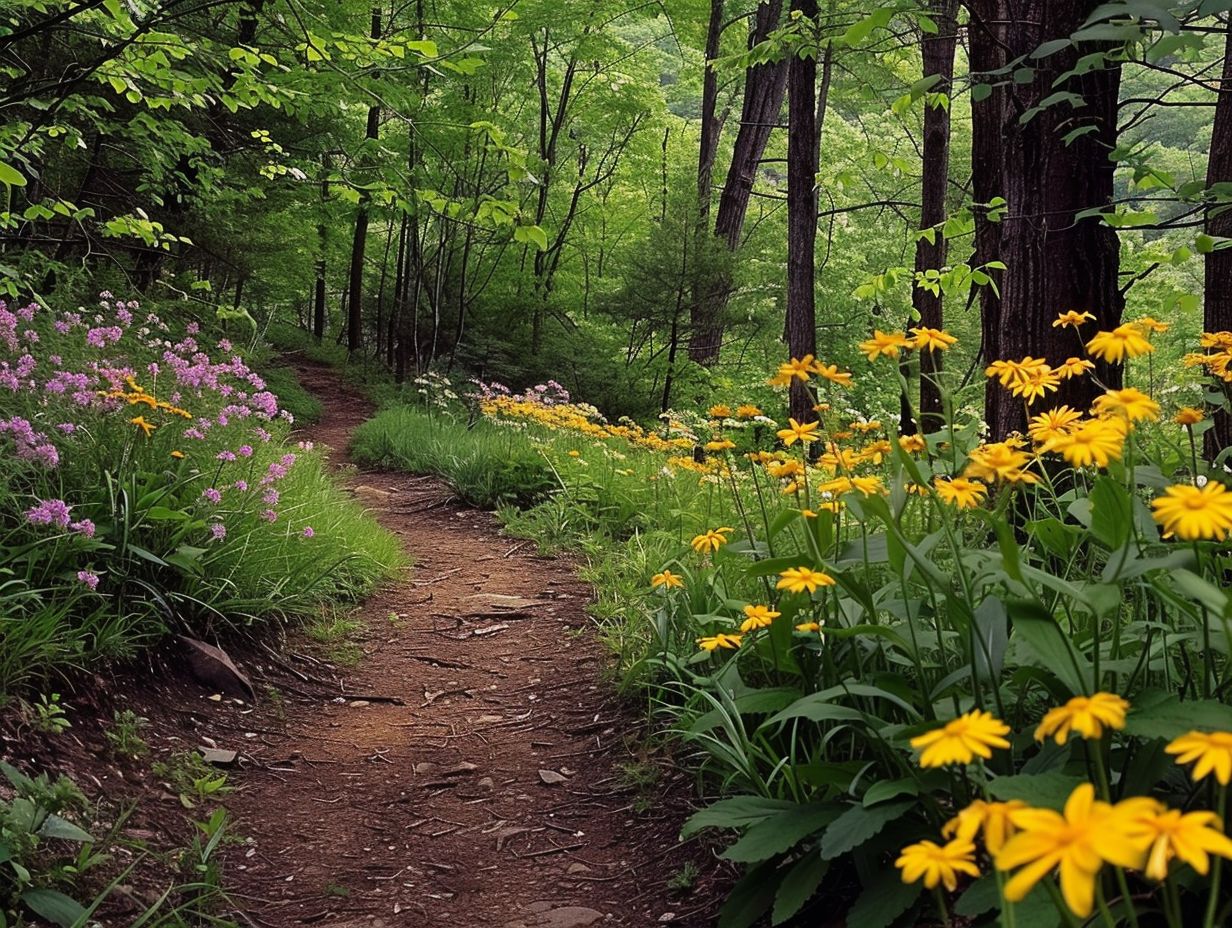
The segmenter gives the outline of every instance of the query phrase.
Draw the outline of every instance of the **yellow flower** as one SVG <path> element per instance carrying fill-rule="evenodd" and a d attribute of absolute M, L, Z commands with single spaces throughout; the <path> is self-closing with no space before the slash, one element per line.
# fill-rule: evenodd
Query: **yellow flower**
<path fill-rule="evenodd" d="M 814 365 L 813 372 L 824 379 L 843 387 L 849 388 L 853 386 L 853 375 L 849 372 L 842 371 L 835 365 L 818 362 Z"/>
<path fill-rule="evenodd" d="M 1145 334 L 1166 332 L 1170 327 L 1169 323 L 1162 322 L 1150 316 L 1146 316 L 1129 323 L 1142 330 Z"/>
<path fill-rule="evenodd" d="M 945 503 L 956 506 L 960 509 L 970 509 L 977 508 L 986 496 L 987 490 L 985 486 L 977 481 L 964 477 L 950 478 L 939 476 L 934 478 L 933 485 L 939 498 Z"/>
<path fill-rule="evenodd" d="M 1195 782 L 1200 780 L 1213 773 L 1221 786 L 1227 786 L 1232 779 L 1232 733 L 1224 732 L 1207 733 L 1196 731 L 1192 731 L 1173 740 L 1165 749 L 1167 753 L 1178 755 L 1176 761 L 1179 765 L 1198 761 L 1190 774 Z"/>
<path fill-rule="evenodd" d="M 708 413 L 711 418 L 730 418 L 733 414 L 731 408 L 725 404 L 716 404 L 709 408 Z"/>
<path fill-rule="evenodd" d="M 989 378 L 996 377 L 1002 386 L 1008 389 L 1013 389 L 1014 385 L 1025 381 L 1035 373 L 1049 369 L 1048 363 L 1044 359 L 1027 356 L 1019 361 L 1005 360 L 994 361 L 986 368 L 985 373 Z"/>
<path fill-rule="evenodd" d="M 898 440 L 902 450 L 908 453 L 919 453 L 924 451 L 927 446 L 926 441 L 922 435 L 916 434 L 910 434 L 908 435 L 901 435 Z"/>
<path fill-rule="evenodd" d="M 652 577 L 651 584 L 652 588 L 681 588 L 685 585 L 683 578 L 671 572 L 670 570 L 665 569 L 661 572 L 656 574 Z"/>
<path fill-rule="evenodd" d="M 872 337 L 859 343 L 858 349 L 865 354 L 870 362 L 875 360 L 880 356 L 897 357 L 901 349 L 909 347 L 911 343 L 904 335 L 897 333 L 885 333 L 876 329 Z"/>
<path fill-rule="evenodd" d="M 576 450 L 569 450 L 567 453 L 568 456 L 572 458 L 580 458 L 580 451 Z"/>
<path fill-rule="evenodd" d="M 946 350 L 958 341 L 956 337 L 936 328 L 920 327 L 908 329 L 914 337 L 912 347 L 922 350 Z"/>
<path fill-rule="evenodd" d="M 746 419 L 754 418 L 762 415 L 763 413 L 761 409 L 755 405 L 749 404 L 743 404 L 737 407 L 736 412 L 737 418 Z"/>
<path fill-rule="evenodd" d="M 1183 407 L 1174 415 L 1173 420 L 1176 424 L 1188 427 L 1199 423 L 1206 418 L 1205 413 L 1202 409 L 1194 407 Z"/>
<path fill-rule="evenodd" d="M 1094 363 L 1087 359 L 1075 357 L 1070 357 L 1055 369 L 1055 373 L 1063 380 L 1085 375 L 1087 371 L 1094 369 Z"/>
<path fill-rule="evenodd" d="M 1094 321 L 1096 317 L 1090 312 L 1079 312 L 1071 310 L 1060 314 L 1052 323 L 1052 327 L 1070 326 L 1075 328 L 1079 327 L 1088 321 Z"/>
<path fill-rule="evenodd" d="M 727 535 L 735 531 L 731 527 L 720 527 L 695 536 L 691 541 L 691 545 L 698 553 L 705 553 L 709 551 L 716 551 L 729 541 Z"/>
<path fill-rule="evenodd" d="M 171 457 L 178 460 L 184 458 L 185 454 L 181 451 L 178 450 L 174 450 L 170 452 Z"/>
<path fill-rule="evenodd" d="M 866 497 L 879 494 L 883 492 L 884 488 L 880 477 L 876 476 L 857 476 L 849 479 L 850 489 L 859 492 Z"/>
<path fill-rule="evenodd" d="M 1066 405 L 1062 405 L 1032 417 L 1028 424 L 1028 434 L 1038 444 L 1045 444 L 1052 439 L 1069 434 L 1082 419 L 1081 413 Z"/>
<path fill-rule="evenodd" d="M 1063 377 L 1048 365 L 1043 365 L 1030 368 L 1018 379 L 1011 383 L 1009 388 L 1014 396 L 1023 398 L 1029 404 L 1045 396 L 1047 392 L 1056 392 Z"/>
<path fill-rule="evenodd" d="M 1178 858 L 1192 867 L 1199 874 L 1204 876 L 1209 872 L 1211 852 L 1232 860 L 1232 841 L 1222 833 L 1222 823 L 1216 813 L 1209 811 L 1197 811 L 1188 813 L 1167 809 L 1154 800 L 1147 800 L 1142 813 L 1135 820 L 1135 838 L 1146 837 L 1150 841 L 1143 873 L 1149 878 L 1158 881 L 1166 880 L 1171 861 Z"/>
<path fill-rule="evenodd" d="M 982 829 L 985 845 L 989 853 L 994 855 L 999 852 L 1007 840 L 1013 836 L 1017 830 L 1011 820 L 1012 813 L 1027 808 L 1026 803 L 1018 799 L 1002 802 L 991 802 L 980 799 L 974 801 L 948 821 L 942 829 L 942 835 L 947 838 L 956 837 L 971 842 Z"/>
<path fill-rule="evenodd" d="M 1097 739 L 1101 737 L 1105 729 L 1120 729 L 1124 727 L 1129 703 L 1120 696 L 1105 692 L 1098 692 L 1091 696 L 1075 696 L 1064 705 L 1052 709 L 1046 714 L 1033 735 L 1038 742 L 1052 735 L 1057 744 L 1065 744 L 1072 730 L 1088 739 Z"/>
<path fill-rule="evenodd" d="M 146 437 L 148 438 L 157 427 L 140 415 L 130 419 L 130 423 L 140 428 Z"/>
<path fill-rule="evenodd" d="M 1232 495 L 1223 484 L 1210 480 L 1201 488 L 1186 484 L 1174 485 L 1166 488 L 1164 495 L 1152 500 L 1153 518 L 1165 528 L 1165 537 L 1175 535 L 1184 540 L 1212 539 L 1223 540 L 1232 528 Z"/>
<path fill-rule="evenodd" d="M 1119 460 L 1122 456 L 1127 427 L 1122 420 L 1104 420 L 1087 420 L 1080 423 L 1065 435 L 1054 436 L 1041 450 L 1060 453 L 1068 463 L 1075 467 L 1094 466 L 1105 469 L 1111 460 Z"/>
<path fill-rule="evenodd" d="M 868 420 L 866 421 L 855 421 L 851 423 L 850 427 L 854 430 L 864 434 L 881 429 L 883 423 L 879 420 Z"/>
<path fill-rule="evenodd" d="M 777 378 L 786 378 L 788 385 L 794 378 L 803 381 L 808 381 L 813 370 L 814 360 L 813 355 L 809 354 L 800 359 L 793 358 L 779 366 Z"/>
<path fill-rule="evenodd" d="M 776 589 L 785 589 L 792 593 L 815 592 L 818 587 L 835 585 L 835 579 L 826 573 L 803 566 L 788 568 L 779 573 L 781 578 L 776 585 Z"/>
<path fill-rule="evenodd" d="M 737 634 L 719 633 L 713 636 L 697 638 L 697 643 L 700 649 L 713 652 L 717 649 L 726 649 L 733 650 L 740 647 L 742 640 L 742 636 Z"/>
<path fill-rule="evenodd" d="M 774 619 L 780 616 L 780 612 L 771 610 L 768 606 L 751 604 L 743 607 L 746 618 L 740 626 L 741 633 L 747 633 L 751 631 L 768 627 L 772 624 Z"/>
<path fill-rule="evenodd" d="M 726 439 L 718 439 L 705 443 L 704 448 L 706 451 L 717 452 L 731 449 L 735 447 L 734 442 Z"/>
<path fill-rule="evenodd" d="M 969 840 L 955 839 L 942 846 L 926 840 L 905 847 L 894 865 L 901 870 L 903 882 L 909 884 L 918 882 L 922 879 L 926 888 L 933 889 L 942 884 L 951 893 L 957 888 L 959 873 L 978 878 L 980 872 L 974 862 L 975 847 Z"/>
<path fill-rule="evenodd" d="M 795 631 L 802 633 L 820 633 L 824 623 L 820 623 L 816 621 L 809 621 L 795 625 Z"/>
<path fill-rule="evenodd" d="M 1014 448 L 1007 442 L 982 444 L 970 452 L 968 464 L 964 471 L 964 476 L 990 481 L 998 479 L 1013 483 L 1035 483 L 1038 479 L 1035 475 L 1023 470 L 1024 466 L 1030 463 L 1032 456 L 1028 453 Z"/>
<path fill-rule="evenodd" d="M 1110 331 L 1099 331 L 1086 345 L 1087 351 L 1092 356 L 1110 363 L 1118 363 L 1125 359 L 1137 357 L 1154 351 L 1154 347 L 1145 336 L 1139 327 L 1131 323 L 1121 325 Z"/>
<path fill-rule="evenodd" d="M 817 440 L 820 436 L 816 434 L 820 426 L 819 422 L 800 423 L 793 418 L 789 418 L 789 427 L 778 431 L 777 435 L 787 447 L 798 441 L 807 444 Z"/>
<path fill-rule="evenodd" d="M 1010 732 L 1009 726 L 993 717 L 990 713 L 976 709 L 948 722 L 943 726 L 911 739 L 911 747 L 921 750 L 920 763 L 921 767 L 938 767 L 953 764 L 969 764 L 978 756 L 985 759 L 992 757 L 992 748 L 1008 748 L 1011 744 L 1003 737 Z"/>
<path fill-rule="evenodd" d="M 1099 415 L 1118 415 L 1131 422 L 1143 419 L 1154 420 L 1159 419 L 1160 405 L 1143 392 L 1131 387 L 1118 390 L 1108 390 L 1094 401 L 1092 411 Z"/>
<path fill-rule="evenodd" d="M 1011 821 L 1020 831 L 1006 842 L 994 858 L 995 866 L 1002 871 L 1022 867 L 1004 886 L 1005 898 L 1012 902 L 1020 902 L 1042 878 L 1059 867 L 1062 895 L 1068 907 L 1081 918 L 1089 916 L 1093 908 L 1095 882 L 1104 861 L 1126 869 L 1140 865 L 1145 848 L 1143 839 L 1134 840 L 1132 815 L 1138 810 L 1137 804 L 1114 807 L 1095 798 L 1093 784 L 1083 783 L 1075 789 L 1066 802 L 1063 814 L 1047 809 L 1022 809 L 1011 814 Z"/>

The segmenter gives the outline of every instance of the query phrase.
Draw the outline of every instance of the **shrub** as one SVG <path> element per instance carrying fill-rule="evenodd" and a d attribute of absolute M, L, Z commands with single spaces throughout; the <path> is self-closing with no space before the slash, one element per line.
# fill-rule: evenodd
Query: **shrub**
<path fill-rule="evenodd" d="M 228 341 L 207 348 L 193 324 L 180 336 L 158 316 L 106 296 L 95 309 L 57 312 L 31 305 L 14 310 L 0 306 L 0 390 L 6 398 L 0 426 L 0 516 L 0 689 L 55 669 L 126 655 L 170 629 L 205 634 L 238 623 L 305 612 L 322 600 L 356 595 L 384 575 L 398 559 L 398 545 L 329 481 L 312 446 L 286 442 L 292 417 Z"/>

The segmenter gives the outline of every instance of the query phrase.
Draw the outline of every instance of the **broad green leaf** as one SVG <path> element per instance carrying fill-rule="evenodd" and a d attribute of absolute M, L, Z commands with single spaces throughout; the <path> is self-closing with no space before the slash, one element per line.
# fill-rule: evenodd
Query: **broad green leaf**
<path fill-rule="evenodd" d="M 1060 810 L 1074 789 L 1086 781 L 1082 778 L 1070 776 L 1055 771 L 1051 772 L 998 777 L 989 782 L 988 791 L 996 798 L 1003 801 L 1014 799 L 1021 800 L 1032 806 Z"/>
<path fill-rule="evenodd" d="M 51 889 L 37 888 L 27 890 L 21 894 L 21 902 L 33 912 L 60 928 L 70 928 L 87 917 L 87 910 L 79 903 L 63 893 Z"/>
<path fill-rule="evenodd" d="M 814 851 L 806 854 L 785 873 L 776 894 L 772 916 L 772 924 L 777 925 L 783 924 L 797 914 L 814 894 L 829 868 L 829 862 L 823 859 Z"/>
<path fill-rule="evenodd" d="M 1006 600 L 1006 606 L 1012 621 L 1012 635 L 1022 639 L 1027 647 L 1043 666 L 1056 675 L 1070 690 L 1073 695 L 1087 693 L 1091 684 L 1092 671 L 1084 656 L 1077 652 L 1065 631 L 1061 629 L 1053 615 L 1037 601 L 1023 600 Z"/>
<path fill-rule="evenodd" d="M 755 863 L 769 859 L 790 850 L 800 842 L 815 834 L 835 820 L 840 814 L 843 807 L 826 803 L 795 806 L 757 824 L 748 829 L 737 842 L 728 848 L 721 856 L 725 859 L 746 863 Z"/>
<path fill-rule="evenodd" d="M 821 856 L 828 860 L 836 858 L 858 847 L 876 835 L 889 823 L 899 818 L 916 804 L 916 799 L 910 799 L 882 804 L 869 808 L 852 805 L 830 824 L 826 830 L 821 842 Z"/>
<path fill-rule="evenodd" d="M 719 800 L 706 808 L 694 813 L 685 823 L 681 831 L 681 840 L 686 839 L 707 828 L 729 828 L 738 829 L 757 823 L 783 811 L 796 808 L 793 802 L 757 796 L 737 796 Z"/>

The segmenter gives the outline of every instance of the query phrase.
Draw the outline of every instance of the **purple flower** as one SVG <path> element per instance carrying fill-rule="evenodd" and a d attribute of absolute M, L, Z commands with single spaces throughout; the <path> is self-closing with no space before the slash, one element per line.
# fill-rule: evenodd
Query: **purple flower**
<path fill-rule="evenodd" d="M 92 591 L 96 589 L 99 583 L 99 578 L 97 574 L 89 570 L 79 570 L 76 575 L 78 581 Z"/>
<path fill-rule="evenodd" d="M 227 532 L 225 525 L 221 523 L 213 523 L 210 527 L 210 531 L 212 536 L 212 540 L 217 541 L 221 541 L 225 539 Z"/>
<path fill-rule="evenodd" d="M 268 506 L 275 506 L 278 504 L 280 497 L 279 491 L 271 487 L 264 492 L 262 496 L 263 502 Z"/>
<path fill-rule="evenodd" d="M 237 449 L 237 453 L 241 456 L 247 458 L 251 457 L 254 454 L 252 446 L 246 444 L 241 446 Z"/>
<path fill-rule="evenodd" d="M 92 520 L 84 519 L 70 524 L 70 529 L 74 532 L 89 538 L 93 538 L 96 531 L 96 527 Z"/>
<path fill-rule="evenodd" d="M 261 513 L 261 517 L 268 522 L 273 523 L 277 521 L 277 513 L 271 509 L 266 509 Z"/>
<path fill-rule="evenodd" d="M 73 434 L 77 430 L 77 426 L 74 423 L 68 422 L 57 424 L 57 429 L 66 434 Z"/>
<path fill-rule="evenodd" d="M 202 497 L 212 504 L 217 504 L 221 502 L 222 496 L 221 491 L 216 488 L 211 487 L 206 489 L 202 493 Z"/>
<path fill-rule="evenodd" d="M 71 520 L 70 512 L 71 507 L 62 500 L 58 499 L 40 500 L 39 505 L 26 511 L 25 515 L 28 522 L 41 525 L 55 525 L 62 528 L 67 527 Z"/>
<path fill-rule="evenodd" d="M 220 451 L 216 456 L 217 460 L 227 462 L 233 462 L 237 459 L 235 453 L 228 450 Z"/>
<path fill-rule="evenodd" d="M 304 538 L 312 538 L 315 534 L 314 530 L 311 526 L 307 526 L 303 529 L 302 534 Z"/>
<path fill-rule="evenodd" d="M 237 480 L 234 484 L 234 488 L 242 492 L 246 492 L 248 489 L 248 485 L 247 481 L 243 480 Z"/>

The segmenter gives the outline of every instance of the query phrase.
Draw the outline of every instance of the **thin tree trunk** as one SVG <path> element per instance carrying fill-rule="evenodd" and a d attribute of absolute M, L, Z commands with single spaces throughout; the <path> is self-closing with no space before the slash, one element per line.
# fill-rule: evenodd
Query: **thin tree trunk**
<path fill-rule="evenodd" d="M 740 126 L 735 140 L 731 165 L 721 193 L 714 234 L 734 252 L 739 246 L 747 209 L 761 160 L 772 131 L 778 124 L 787 78 L 787 64 L 785 60 L 755 65 L 747 69 Z M 698 364 L 713 365 L 718 361 L 723 335 L 723 315 L 734 284 L 730 271 L 721 271 L 692 305 L 689 357 Z M 766 0 L 758 6 L 749 39 L 750 47 L 766 40 L 778 25 L 783 0 Z"/>
<path fill-rule="evenodd" d="M 361 196 L 357 210 L 350 265 L 347 323 L 347 341 L 348 351 L 353 353 L 360 349 L 362 344 L 363 298 L 363 282 L 364 260 L 369 219 L 370 197 L 365 191 Z M 376 105 L 369 107 L 365 137 L 366 142 L 375 141 L 378 137 L 380 116 L 380 108 Z M 371 36 L 373 40 L 380 40 L 382 13 L 380 7 L 374 7 L 372 11 Z"/>
<path fill-rule="evenodd" d="M 1220 91 L 1216 105 L 1207 176 L 1207 186 L 1232 183 L 1232 15 L 1230 15 Z M 1205 257 L 1205 284 L 1204 327 L 1207 332 L 1232 331 L 1232 249 L 1224 248 L 1208 252 Z M 1204 434 L 1206 455 L 1213 459 L 1220 451 L 1232 445 L 1232 415 L 1219 409 L 1214 416 L 1214 427 Z M 1232 237 L 1232 203 L 1225 203 L 1207 212 L 1206 232 L 1211 236 Z"/>
<path fill-rule="evenodd" d="M 931 230 L 932 238 L 919 237 L 916 244 L 915 269 L 917 274 L 945 266 L 948 246 L 940 227 L 946 218 L 946 196 L 948 188 L 951 128 L 949 107 L 945 105 L 925 105 L 923 122 L 923 175 L 921 185 L 921 230 Z M 936 34 L 924 34 L 922 46 L 923 76 L 939 78 L 930 92 L 951 94 L 957 39 L 956 0 L 932 0 L 929 11 L 938 28 Z M 936 431 L 945 422 L 940 385 L 942 352 L 919 351 L 920 373 L 919 423 L 925 432 Z M 912 301 L 922 327 L 941 329 L 943 325 L 943 298 L 940 290 L 934 294 L 919 286 L 913 288 Z M 904 410 L 901 432 L 908 434 L 917 431 L 912 417 Z"/>
<path fill-rule="evenodd" d="M 815 281 L 815 251 L 818 202 L 816 183 L 819 161 L 816 103 L 817 62 L 815 54 L 804 54 L 802 50 L 790 58 L 788 69 L 788 167 L 787 216 L 788 238 L 786 329 L 789 352 L 795 359 L 816 354 Z M 789 401 L 790 415 L 801 423 L 817 419 L 813 394 L 803 381 L 793 380 Z M 817 0 L 792 0 L 792 12 L 815 22 L 818 11 Z"/>
<path fill-rule="evenodd" d="M 720 55 L 725 0 L 711 0 L 705 51 L 705 65 L 702 97 L 698 176 L 698 220 L 700 228 L 706 229 L 708 225 L 712 198 L 713 169 L 721 130 L 721 123 L 716 114 L 718 93 L 717 75 L 712 64 Z"/>

